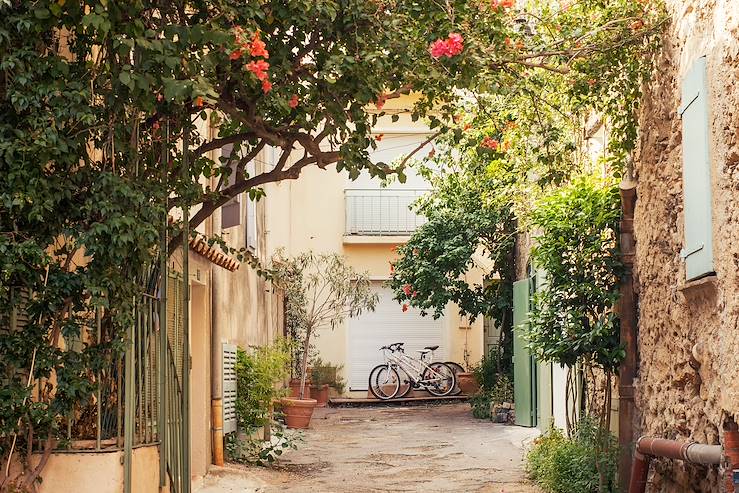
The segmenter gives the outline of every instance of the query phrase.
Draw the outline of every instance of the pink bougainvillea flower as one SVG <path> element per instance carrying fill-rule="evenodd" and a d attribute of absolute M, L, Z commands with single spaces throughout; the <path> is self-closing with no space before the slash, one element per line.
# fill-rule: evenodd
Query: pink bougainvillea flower
<path fill-rule="evenodd" d="M 411 295 L 411 298 L 416 298 L 418 294 L 418 292 L 417 291 L 413 291 Z"/>
<path fill-rule="evenodd" d="M 405 284 L 402 288 L 402 289 L 406 296 L 410 296 L 411 292 L 412 292 L 412 288 L 410 284 Z"/>
<path fill-rule="evenodd" d="M 432 57 L 436 59 L 443 57 L 452 57 L 462 53 L 464 46 L 464 40 L 461 34 L 457 33 L 450 33 L 446 39 L 439 39 L 431 43 L 429 47 L 429 51 Z"/>
<path fill-rule="evenodd" d="M 245 68 L 255 74 L 255 75 L 259 80 L 263 81 L 267 79 L 269 75 L 265 72 L 269 69 L 269 63 L 263 60 L 259 60 L 255 61 L 252 61 L 245 65 Z"/>
<path fill-rule="evenodd" d="M 450 56 L 455 56 L 459 54 L 463 51 L 464 45 L 464 40 L 461 34 L 457 33 L 450 33 L 448 37 L 447 43 Z"/>
<path fill-rule="evenodd" d="M 265 94 L 269 93 L 272 89 L 273 86 L 271 82 L 270 81 L 265 79 L 265 80 L 262 81 L 262 89 Z"/>
<path fill-rule="evenodd" d="M 293 94 L 291 98 L 288 102 L 289 107 L 294 109 L 295 108 L 298 106 L 299 102 L 299 100 L 297 94 Z"/>
<path fill-rule="evenodd" d="M 266 44 L 261 40 L 259 30 L 254 35 L 251 42 L 251 49 L 250 54 L 254 57 L 262 57 L 266 59 L 269 58 L 269 54 L 266 49 Z"/>
<path fill-rule="evenodd" d="M 493 150 L 497 150 L 499 146 L 499 142 L 496 140 L 488 136 L 486 136 L 481 143 L 481 147 L 487 148 Z"/>
<path fill-rule="evenodd" d="M 402 307 L 402 311 L 405 312 L 408 310 L 408 306 L 407 304 L 403 304 Z"/>

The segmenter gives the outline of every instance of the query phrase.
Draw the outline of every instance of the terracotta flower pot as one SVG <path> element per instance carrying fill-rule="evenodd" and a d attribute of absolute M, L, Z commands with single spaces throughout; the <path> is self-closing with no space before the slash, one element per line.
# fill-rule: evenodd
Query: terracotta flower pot
<path fill-rule="evenodd" d="M 282 399 L 282 403 L 287 427 L 304 429 L 309 427 L 312 415 L 317 403 L 316 399 L 305 399 L 289 398 L 290 397 Z"/>
<path fill-rule="evenodd" d="M 317 402 L 317 407 L 324 407 L 327 405 L 329 397 L 329 384 L 323 384 L 323 385 L 311 387 L 311 395 Z"/>
<path fill-rule="evenodd" d="M 479 385 L 471 372 L 461 372 L 456 375 L 457 380 L 457 384 L 464 394 L 469 395 L 473 395 L 479 391 Z"/>
<path fill-rule="evenodd" d="M 291 379 L 289 384 L 290 390 L 290 396 L 295 398 L 299 397 L 301 380 L 299 379 Z M 310 380 L 306 380 L 304 396 L 305 399 L 311 398 L 311 384 Z"/>

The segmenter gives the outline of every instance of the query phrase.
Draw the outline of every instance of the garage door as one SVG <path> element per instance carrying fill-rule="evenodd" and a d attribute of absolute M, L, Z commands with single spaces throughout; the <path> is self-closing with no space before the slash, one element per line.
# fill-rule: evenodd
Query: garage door
<path fill-rule="evenodd" d="M 392 291 L 376 282 L 375 289 L 379 296 L 379 302 L 375 312 L 366 312 L 358 317 L 348 319 L 348 359 L 347 363 L 349 390 L 367 390 L 369 373 L 372 368 L 383 361 L 382 354 L 379 350 L 381 346 L 396 342 L 405 342 L 406 353 L 415 357 L 419 354 L 414 351 L 429 345 L 439 345 L 440 347 L 435 353 L 435 359 L 445 361 L 448 353 L 446 345 L 444 316 L 436 320 L 430 315 L 422 317 L 419 311 L 413 308 L 403 312 L 399 303 L 392 299 Z"/>

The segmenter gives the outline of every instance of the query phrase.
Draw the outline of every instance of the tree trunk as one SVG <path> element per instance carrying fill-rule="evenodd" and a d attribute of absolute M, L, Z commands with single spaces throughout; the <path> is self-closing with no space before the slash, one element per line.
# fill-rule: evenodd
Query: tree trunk
<path fill-rule="evenodd" d="M 299 395 L 299 399 L 304 399 L 305 387 L 307 375 L 307 371 L 309 351 L 310 338 L 312 333 L 312 328 L 308 327 L 306 331 L 306 335 L 304 343 L 302 361 L 301 382 Z"/>

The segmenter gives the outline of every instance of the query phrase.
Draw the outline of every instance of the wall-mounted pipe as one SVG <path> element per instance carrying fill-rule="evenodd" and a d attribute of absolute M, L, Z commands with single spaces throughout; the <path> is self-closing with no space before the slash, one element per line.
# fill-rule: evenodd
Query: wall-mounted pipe
<path fill-rule="evenodd" d="M 645 493 L 650 462 L 652 457 L 662 457 L 686 461 L 697 464 L 712 465 L 720 464 L 723 450 L 722 445 L 710 445 L 686 442 L 650 437 L 641 437 L 637 442 L 633 461 L 628 493 Z"/>

